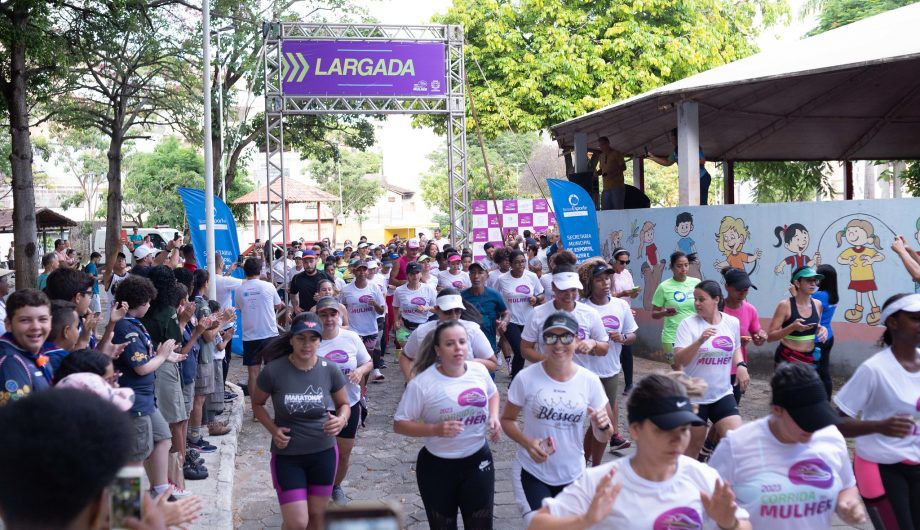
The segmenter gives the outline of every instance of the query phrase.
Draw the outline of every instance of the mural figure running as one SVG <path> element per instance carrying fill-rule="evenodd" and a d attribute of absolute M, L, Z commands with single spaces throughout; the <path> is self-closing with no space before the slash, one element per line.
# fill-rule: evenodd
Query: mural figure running
<path fill-rule="evenodd" d="M 816 269 L 821 263 L 820 251 L 816 251 L 813 259 L 804 253 L 810 244 L 810 237 L 809 232 L 805 226 L 799 223 L 794 223 L 789 225 L 778 226 L 773 230 L 778 242 L 773 246 L 778 248 L 781 245 L 793 254 L 786 257 L 778 263 L 774 269 L 775 275 L 782 275 L 787 264 L 792 270 L 805 266 Z"/>
<path fill-rule="evenodd" d="M 743 219 L 726 216 L 722 219 L 716 238 L 719 250 L 725 258 L 714 263 L 714 267 L 720 271 L 727 268 L 732 268 L 744 270 L 750 274 L 756 267 L 756 262 L 761 258 L 763 253 L 762 249 L 757 249 L 754 254 L 743 252 L 743 246 L 748 241 L 750 234 L 749 228 L 745 224 Z M 755 263 L 749 271 L 744 264 Z"/>
<path fill-rule="evenodd" d="M 871 306 L 870 312 L 866 318 L 866 323 L 870 325 L 876 325 L 880 322 L 881 310 L 875 298 L 875 293 L 878 289 L 875 279 L 873 264 L 884 260 L 886 256 L 878 251 L 882 250 L 880 239 L 876 234 L 872 223 L 864 219 L 852 219 L 846 225 L 844 229 L 836 233 L 836 240 L 838 249 L 842 244 L 843 238 L 851 246 L 838 255 L 837 262 L 842 265 L 849 265 L 850 281 L 848 288 L 856 292 L 856 302 L 854 307 L 845 311 L 844 316 L 847 321 L 857 324 L 862 318 L 864 309 L 862 296 L 865 293 Z"/>

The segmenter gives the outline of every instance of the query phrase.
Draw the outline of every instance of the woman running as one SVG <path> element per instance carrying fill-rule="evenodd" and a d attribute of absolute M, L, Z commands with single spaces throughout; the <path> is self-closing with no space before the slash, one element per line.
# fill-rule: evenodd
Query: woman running
<path fill-rule="evenodd" d="M 698 415 L 705 424 L 693 428 L 690 442 L 686 449 L 685 455 L 696 458 L 699 454 L 707 434 L 706 424 L 711 421 L 717 437 L 721 440 L 728 431 L 740 427 L 742 422 L 733 393 L 730 373 L 732 364 L 736 366 L 737 381 L 742 392 L 746 391 L 750 378 L 741 353 L 740 329 L 738 319 L 719 311 L 725 299 L 719 284 L 712 280 L 705 280 L 696 286 L 693 293 L 696 313 L 680 322 L 675 336 L 674 351 L 675 363 L 679 365 L 688 376 L 702 378 L 708 385 L 703 397 L 693 399 L 693 404 L 699 406 Z"/>
<path fill-rule="evenodd" d="M 673 350 L 676 332 L 681 321 L 694 314 L 694 288 L 701 281 L 694 277 L 688 276 L 689 268 L 689 260 L 683 252 L 677 251 L 671 254 L 669 262 L 673 277 L 660 283 L 656 289 L 652 298 L 653 309 L 652 314 L 652 319 L 665 319 L 661 334 L 662 350 L 666 357 L 667 361 L 673 368 L 678 369 Z"/>
<path fill-rule="evenodd" d="M 442 270 L 438 275 L 438 291 L 451 287 L 459 291 L 470 287 L 470 282 L 468 272 L 461 270 L 462 262 L 462 258 L 460 254 L 452 251 L 448 255 L 447 260 L 448 266 L 447 270 Z"/>
<path fill-rule="evenodd" d="M 830 356 L 834 343 L 834 338 L 832 322 L 839 300 L 836 269 L 832 266 L 825 264 L 818 267 L 816 272 L 824 277 L 818 282 L 818 290 L 813 294 L 813 298 L 821 303 L 822 309 L 820 323 L 826 330 L 827 336 L 821 346 L 821 353 L 817 363 L 817 371 L 825 388 L 828 399 L 830 399 L 833 391 L 833 385 L 830 373 Z"/>
<path fill-rule="evenodd" d="M 741 350 L 743 362 L 747 362 L 746 347 L 751 342 L 758 346 L 764 345 L 768 334 L 761 327 L 758 313 L 755 307 L 746 300 L 750 288 L 757 289 L 751 282 L 747 272 L 740 269 L 724 269 L 722 273 L 725 281 L 727 295 L 723 310 L 727 314 L 738 319 L 741 336 Z M 731 371 L 731 382 L 736 402 L 739 406 L 743 393 L 737 381 L 736 366 L 732 364 Z"/>
<path fill-rule="evenodd" d="M 507 325 L 504 335 L 512 350 L 512 358 L 510 375 L 513 379 L 524 366 L 525 359 L 521 351 L 521 335 L 530 318 L 533 308 L 543 303 L 543 288 L 538 278 L 531 272 L 526 270 L 526 257 L 522 251 L 514 251 L 509 254 L 511 268 L 507 274 L 501 275 L 496 283 L 495 288 L 502 294 L 510 313 L 510 321 Z"/>
<path fill-rule="evenodd" d="M 476 309 L 469 304 L 464 302 L 459 292 L 452 288 L 447 288 L 438 293 L 436 300 L 435 312 L 438 318 L 420 325 L 412 333 L 405 344 L 399 359 L 400 367 L 407 382 L 413 377 L 412 367 L 424 347 L 425 341 L 430 334 L 435 330 L 439 322 L 458 320 L 467 331 L 468 335 L 468 348 L 469 360 L 483 364 L 490 373 L 497 369 L 498 363 L 490 343 L 476 321 L 480 320 L 481 316 Z"/>
<path fill-rule="evenodd" d="M 317 349 L 317 355 L 331 362 L 340 369 L 347 382 L 346 389 L 350 408 L 349 421 L 336 438 L 338 453 L 337 470 L 332 495 L 333 502 L 340 505 L 346 504 L 347 500 L 341 485 L 348 472 L 351 453 L 354 447 L 357 430 L 362 414 L 360 403 L 364 378 L 371 372 L 373 366 L 371 357 L 367 352 L 360 337 L 356 333 L 341 328 L 339 324 L 342 310 L 338 301 L 331 297 L 319 298 L 314 309 L 323 324 L 322 340 Z"/>
<path fill-rule="evenodd" d="M 407 283 L 396 288 L 394 292 L 393 309 L 394 307 L 396 329 L 406 328 L 410 333 L 420 325 L 426 322 L 431 318 L 437 294 L 430 286 L 421 282 L 422 266 L 417 263 L 408 263 L 406 269 Z M 397 347 L 402 348 L 401 344 L 397 343 Z"/>
<path fill-rule="evenodd" d="M 620 359 L 620 349 L 624 346 L 635 342 L 638 327 L 627 302 L 610 295 L 610 277 L 614 270 L 601 258 L 589 258 L 579 268 L 579 275 L 583 287 L 581 291 L 583 303 L 597 311 L 608 337 L 609 346 L 605 356 L 585 356 L 581 358 L 585 366 L 598 375 L 604 388 L 611 407 L 613 431 L 610 446 L 612 451 L 624 450 L 632 444 L 619 434 L 618 393 L 617 376 L 621 370 Z M 594 466 L 600 465 L 605 445 L 594 443 L 593 437 L 585 436 L 586 452 L 590 454 Z"/>
<path fill-rule="evenodd" d="M 462 516 L 465 529 L 491 529 L 493 524 L 494 487 L 494 467 L 487 437 L 494 442 L 498 441 L 501 428 L 498 418 L 500 396 L 488 372 L 482 365 L 468 361 L 469 345 L 466 331 L 459 321 L 445 321 L 438 324 L 413 366 L 414 377 L 408 384 L 394 416 L 394 431 L 405 436 L 425 438 L 425 443 L 418 455 L 416 467 L 417 482 L 427 515 L 429 526 L 434 529 L 456 529 L 458 508 Z"/>
<path fill-rule="evenodd" d="M 774 360 L 776 364 L 784 362 L 799 362 L 815 367 L 820 350 L 816 351 L 817 344 L 825 340 L 827 331 L 820 323 L 822 304 L 812 298 L 812 294 L 817 291 L 818 282 L 824 278 L 810 267 L 801 267 L 794 270 L 791 280 L 793 296 L 780 302 L 776 309 L 768 331 L 768 341 L 780 341 L 775 354 Z"/>
<path fill-rule="evenodd" d="M 608 442 L 612 431 L 607 411 L 608 401 L 603 387 L 597 375 L 573 362 L 573 356 L 580 341 L 578 337 L 579 324 L 571 314 L 560 311 L 551 314 L 542 325 L 542 341 L 546 346 L 544 360 L 524 368 L 512 382 L 501 418 L 501 424 L 505 434 L 519 445 L 512 476 L 516 500 L 526 521 L 540 508 L 545 498 L 555 496 L 585 471 L 585 455 L 582 442 L 585 423 L 589 420 L 594 438 L 603 445 Z M 518 423 L 518 419 L 523 411 L 523 430 Z"/>
<path fill-rule="evenodd" d="M 834 512 L 849 525 L 865 523 L 866 515 L 859 498 L 845 440 L 836 427 L 840 420 L 827 401 L 823 386 L 813 369 L 801 364 L 784 363 L 777 368 L 771 381 L 772 397 L 770 414 L 729 432 L 713 454 L 709 463 L 732 487 L 739 504 L 749 512 L 754 527 L 773 530 L 830 529 Z"/>
<path fill-rule="evenodd" d="M 333 488 L 338 460 L 335 438 L 348 424 L 351 410 L 346 387 L 347 381 L 335 364 L 316 355 L 322 339 L 323 325 L 316 314 L 304 312 L 292 325 L 290 331 L 264 346 L 262 353 L 267 362 L 250 391 L 255 418 L 272 434 L 271 453 L 271 470 L 285 528 L 324 529 L 324 516 Z M 269 414 L 266 404 L 271 396 L 275 419 Z M 335 414 L 326 410 L 329 402 L 335 406 Z"/>
<path fill-rule="evenodd" d="M 873 524 L 877 530 L 912 529 L 920 527 L 920 395 L 920 294 L 897 294 L 883 304 L 880 321 L 886 327 L 881 341 L 886 347 L 861 364 L 850 379 L 834 396 L 834 402 L 842 413 L 852 419 L 838 426 L 845 437 L 856 437 L 854 465 L 857 483 Z"/>
<path fill-rule="evenodd" d="M 317 288 L 317 292 L 315 296 L 316 300 L 326 297 L 337 298 L 338 294 L 335 285 L 332 280 L 327 279 L 323 279 L 319 281 Z M 338 326 L 345 329 L 349 329 L 348 311 L 344 304 L 339 303 L 338 322 Z M 316 305 L 313 306 L 310 311 L 316 314 Z"/>
<path fill-rule="evenodd" d="M 619 247 L 614 249 L 610 263 L 613 268 L 614 273 L 611 277 L 611 293 L 613 297 L 621 299 L 631 307 L 631 300 L 637 298 L 642 288 L 635 285 L 633 278 L 628 268 L 631 261 L 629 251 Z M 624 380 L 624 390 L 622 394 L 626 395 L 632 389 L 633 381 L 633 357 L 631 344 L 623 344 L 621 349 L 620 358 Z"/>
<path fill-rule="evenodd" d="M 748 530 L 752 528 L 747 512 L 735 503 L 735 495 L 715 470 L 684 455 L 691 437 L 691 426 L 703 425 L 703 421 L 693 413 L 692 396 L 702 393 L 701 384 L 698 380 L 689 381 L 681 374 L 682 382 L 662 374 L 654 374 L 645 377 L 638 382 L 628 398 L 627 407 L 630 435 L 637 445 L 636 454 L 588 470 L 554 498 L 544 501 L 544 506 L 533 519 L 531 530 L 572 530 L 590 528 L 624 529 L 628 528 L 666 530 L 714 528 Z"/>
<path fill-rule="evenodd" d="M 437 261 L 425 255 L 419 257 L 418 262 L 422 266 L 422 270 L 420 278 L 420 283 L 427 285 L 437 292 L 438 280 L 438 270 L 430 268 L 433 266 L 437 266 Z"/>

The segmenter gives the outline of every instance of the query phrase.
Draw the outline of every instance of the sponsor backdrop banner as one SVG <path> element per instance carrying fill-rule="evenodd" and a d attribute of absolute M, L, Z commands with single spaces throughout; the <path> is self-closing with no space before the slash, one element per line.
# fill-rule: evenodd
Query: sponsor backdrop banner
<path fill-rule="evenodd" d="M 653 293 L 662 280 L 672 277 L 667 262 L 672 252 L 696 253 L 698 260 L 691 264 L 690 275 L 704 279 L 714 279 L 724 285 L 720 271 L 728 267 L 746 269 L 757 289 L 750 289 L 747 299 L 757 308 L 763 326 L 767 327 L 779 301 L 788 297 L 791 273 L 796 267 L 828 265 L 835 269 L 840 300 L 833 317 L 834 344 L 830 360 L 832 369 L 845 374 L 879 349 L 875 344 L 882 332 L 878 308 L 893 294 L 907 292 L 920 292 L 920 285 L 913 282 L 891 245 L 896 235 L 903 235 L 916 249 L 920 243 L 920 199 L 880 199 L 868 200 L 662 208 L 598 212 L 599 229 L 603 237 L 601 255 L 610 259 L 614 248 L 623 247 L 631 253 L 628 269 L 641 292 L 631 303 L 635 309 L 651 311 Z M 640 343 L 649 351 L 659 351 L 661 321 L 654 321 L 640 310 Z M 763 347 L 748 346 L 748 352 L 772 367 L 772 355 L 777 343 L 768 343 Z"/>
<path fill-rule="evenodd" d="M 572 182 L 558 179 L 547 179 L 559 229 L 560 235 L 564 248 L 574 253 L 579 261 L 601 254 L 601 247 L 599 242 L 597 218 L 594 203 L 584 188 Z"/>
<path fill-rule="evenodd" d="M 472 229 L 470 240 L 472 244 L 474 259 L 479 260 L 485 257 L 484 244 L 491 241 L 497 248 L 503 246 L 504 236 L 508 233 L 522 234 L 524 230 L 529 230 L 533 233 L 545 232 L 551 227 L 555 225 L 555 216 L 548 201 L 544 199 L 512 199 L 510 200 L 475 200 L 471 201 Z M 506 232 L 502 234 L 502 226 Z"/>
<path fill-rule="evenodd" d="M 284 95 L 345 96 L 443 96 L 447 93 L 446 79 L 446 47 L 445 43 L 410 42 L 348 41 L 305 41 L 287 40 L 282 43 L 282 91 Z"/>
<path fill-rule="evenodd" d="M 197 263 L 202 267 L 206 267 L 206 232 L 205 199 L 203 190 L 181 187 L 178 191 L 184 203 L 191 241 L 195 249 Z M 223 257 L 226 267 L 237 261 L 240 251 L 235 220 L 231 211 L 224 201 L 214 196 L 214 213 L 215 250 Z M 235 353 L 242 353 L 242 344 L 240 320 L 240 315 L 237 311 L 237 325 L 231 350 Z"/>

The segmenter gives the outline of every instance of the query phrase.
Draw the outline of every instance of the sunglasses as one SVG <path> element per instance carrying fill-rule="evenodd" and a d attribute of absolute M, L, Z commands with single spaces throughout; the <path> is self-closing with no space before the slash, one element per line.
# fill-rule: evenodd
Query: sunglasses
<path fill-rule="evenodd" d="M 543 335 L 544 343 L 547 345 L 554 345 L 558 341 L 565 345 L 571 344 L 574 341 L 575 337 L 573 333 L 555 334 L 550 333 Z"/>
<path fill-rule="evenodd" d="M 628 265 L 632 262 L 629 260 L 624 261 L 622 260 L 617 260 L 617 264 L 618 263 L 622 265 Z"/>

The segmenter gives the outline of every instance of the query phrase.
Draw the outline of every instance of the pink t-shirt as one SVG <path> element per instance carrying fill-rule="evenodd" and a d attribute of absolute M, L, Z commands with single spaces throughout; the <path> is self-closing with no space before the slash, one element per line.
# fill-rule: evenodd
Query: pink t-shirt
<path fill-rule="evenodd" d="M 736 309 L 725 306 L 723 312 L 738 319 L 740 324 L 740 332 L 741 336 L 751 336 L 761 330 L 758 313 L 755 307 L 746 301 L 743 301 L 741 306 Z M 743 342 L 741 348 L 744 361 L 747 362 L 746 347 Z M 731 373 L 735 374 L 736 370 L 736 366 L 732 363 Z"/>

